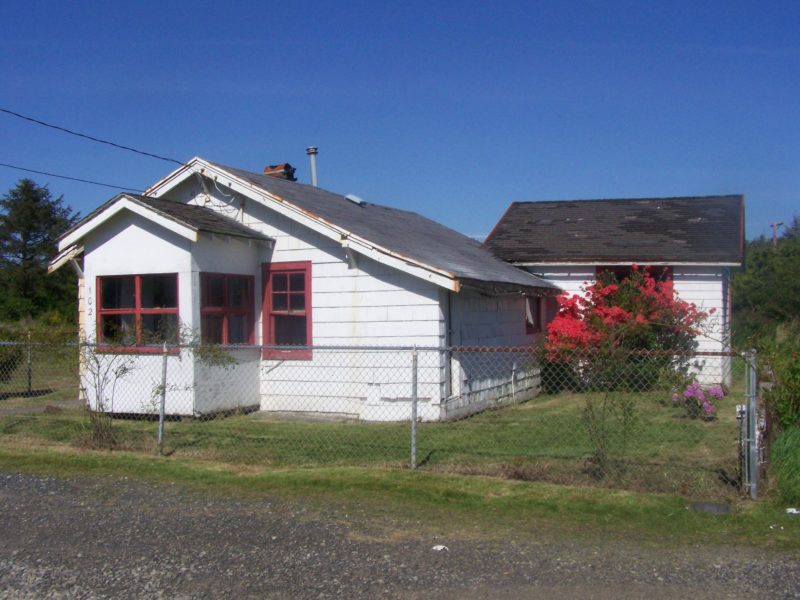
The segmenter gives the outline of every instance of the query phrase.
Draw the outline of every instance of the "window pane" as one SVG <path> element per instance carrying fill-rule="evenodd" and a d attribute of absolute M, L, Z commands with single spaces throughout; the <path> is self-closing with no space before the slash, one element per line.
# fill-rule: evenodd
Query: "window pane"
<path fill-rule="evenodd" d="M 288 276 L 285 274 L 272 274 L 272 287 L 273 291 L 287 291 L 288 287 Z"/>
<path fill-rule="evenodd" d="M 223 338 L 222 334 L 223 330 L 223 320 L 222 316 L 207 316 L 203 318 L 202 325 L 202 338 L 204 342 L 219 344 L 223 343 Z"/>
<path fill-rule="evenodd" d="M 305 294 L 299 293 L 301 294 L 292 293 L 290 296 L 290 312 L 305 312 Z"/>
<path fill-rule="evenodd" d="M 163 343 L 165 341 L 168 343 L 177 343 L 178 336 L 177 315 L 173 314 L 156 314 L 154 315 L 142 315 L 142 344 L 146 345 Z"/>
<path fill-rule="evenodd" d="M 141 277 L 141 308 L 177 308 L 177 276 L 173 274 L 168 275 L 146 275 Z"/>
<path fill-rule="evenodd" d="M 244 307 L 246 305 L 248 298 L 248 279 L 241 277 L 230 277 L 228 280 L 228 306 L 236 308 Z"/>
<path fill-rule="evenodd" d="M 272 293 L 272 311 L 288 311 L 288 298 L 286 293 Z"/>
<path fill-rule="evenodd" d="M 249 343 L 249 337 L 247 327 L 247 317 L 244 315 L 228 315 L 228 344 L 244 344 Z"/>
<path fill-rule="evenodd" d="M 224 304 L 224 277 L 206 277 L 205 281 L 207 288 L 204 296 L 207 307 L 222 307 Z"/>
<path fill-rule="evenodd" d="M 126 276 L 124 277 L 101 277 L 101 300 L 102 304 L 101 308 L 106 309 L 135 308 L 135 285 L 133 276 Z"/>
<path fill-rule="evenodd" d="M 133 345 L 135 342 L 135 319 L 133 314 L 126 314 L 124 315 L 103 315 L 101 318 L 101 342 L 122 345 Z"/>
<path fill-rule="evenodd" d="M 308 345 L 306 337 L 306 316 L 274 315 L 275 345 Z"/>
<path fill-rule="evenodd" d="M 305 290 L 305 277 L 304 273 L 293 273 L 289 275 L 290 279 L 290 290 L 296 292 Z"/>

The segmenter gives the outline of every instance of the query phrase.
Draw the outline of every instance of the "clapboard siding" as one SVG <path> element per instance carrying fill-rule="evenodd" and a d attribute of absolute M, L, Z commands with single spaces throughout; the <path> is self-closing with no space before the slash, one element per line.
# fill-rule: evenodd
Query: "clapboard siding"
<path fill-rule="evenodd" d="M 520 295 L 494 296 L 485 296 L 472 291 L 465 291 L 451 295 L 452 345 L 477 346 L 513 346 L 530 344 L 535 338 L 526 334 L 525 323 L 525 297 Z"/>
<path fill-rule="evenodd" d="M 274 239 L 274 247 L 259 249 L 256 268 L 257 340 L 262 343 L 262 288 L 260 263 L 311 261 L 312 342 L 315 347 L 310 360 L 262 360 L 259 370 L 261 409 L 275 411 L 322 412 L 340 413 L 372 420 L 408 419 L 410 415 L 411 375 L 411 356 L 352 350 L 342 351 L 324 351 L 323 346 L 403 346 L 440 347 L 445 341 L 445 326 L 441 292 L 437 286 L 357 254 L 356 265 L 351 265 L 341 244 L 241 196 L 222 198 L 217 195 L 208 201 L 194 182 L 188 182 L 170 192 L 173 199 L 214 207 Z M 418 395 L 427 408 L 419 410 L 422 418 L 438 418 L 438 404 L 441 399 L 446 375 L 446 361 L 437 360 L 433 365 L 418 371 Z"/>

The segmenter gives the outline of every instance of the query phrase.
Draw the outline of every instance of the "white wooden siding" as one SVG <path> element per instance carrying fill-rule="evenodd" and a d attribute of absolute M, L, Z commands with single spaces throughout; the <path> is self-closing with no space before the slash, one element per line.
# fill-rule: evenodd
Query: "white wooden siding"
<path fill-rule="evenodd" d="M 344 248 L 332 240 L 241 196 L 222 198 L 212 186 L 212 199 L 206 198 L 195 182 L 188 182 L 170 192 L 170 199 L 204 205 L 218 210 L 275 239 L 274 248 L 258 250 L 258 262 L 252 274 L 256 276 L 257 340 L 263 344 L 261 309 L 263 289 L 259 263 L 311 261 L 312 342 L 315 347 L 335 345 L 358 346 L 400 346 L 439 347 L 444 341 L 444 321 L 440 289 L 434 285 L 358 254 L 356 268 L 350 268 Z M 263 410 L 280 411 L 339 413 L 371 420 L 407 419 L 410 415 L 410 357 L 367 352 L 335 353 L 315 350 L 311 360 L 263 360 L 260 367 L 260 405 Z M 445 377 L 445 368 L 438 364 L 431 368 L 420 370 L 418 388 L 421 418 L 437 418 Z"/>

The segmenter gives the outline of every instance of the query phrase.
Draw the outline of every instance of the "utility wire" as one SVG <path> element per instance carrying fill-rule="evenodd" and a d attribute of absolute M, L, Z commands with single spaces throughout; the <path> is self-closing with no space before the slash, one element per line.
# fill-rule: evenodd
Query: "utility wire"
<path fill-rule="evenodd" d="M 0 167 L 5 167 L 22 171 L 64 179 L 84 183 L 111 188 L 116 189 L 141 193 L 143 191 L 132 187 L 127 187 L 110 184 L 72 177 L 21 167 L 4 163 L 0 163 Z"/>
<path fill-rule="evenodd" d="M 8 114 L 30 122 L 34 123 L 92 141 L 112 146 L 117 148 L 164 161 L 174 163 L 182 166 L 184 163 L 175 159 L 170 158 L 139 150 L 130 147 L 94 137 L 89 135 L 73 131 L 63 127 L 55 125 L 0 107 L 0 112 Z"/>

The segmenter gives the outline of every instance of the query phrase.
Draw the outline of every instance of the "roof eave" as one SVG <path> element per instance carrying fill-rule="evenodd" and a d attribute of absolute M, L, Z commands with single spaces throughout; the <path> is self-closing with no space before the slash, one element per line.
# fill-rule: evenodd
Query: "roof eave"
<path fill-rule="evenodd" d="M 159 225 L 191 241 L 198 241 L 198 229 L 188 224 L 181 222 L 176 219 L 142 203 L 126 194 L 120 194 L 93 215 L 81 222 L 62 236 L 58 242 L 58 250 L 62 251 L 74 244 L 78 243 L 94 230 L 122 211 L 127 210 Z"/>
<path fill-rule="evenodd" d="M 547 261 L 543 260 L 533 261 L 509 261 L 509 264 L 519 267 L 554 266 L 630 266 L 634 264 L 650 266 L 705 266 L 728 267 L 738 267 L 742 265 L 742 262 L 719 261 L 673 261 L 663 260 L 659 261 L 643 260 L 618 261 L 608 260 L 596 260 L 588 259 L 586 260 L 559 260 Z"/>

